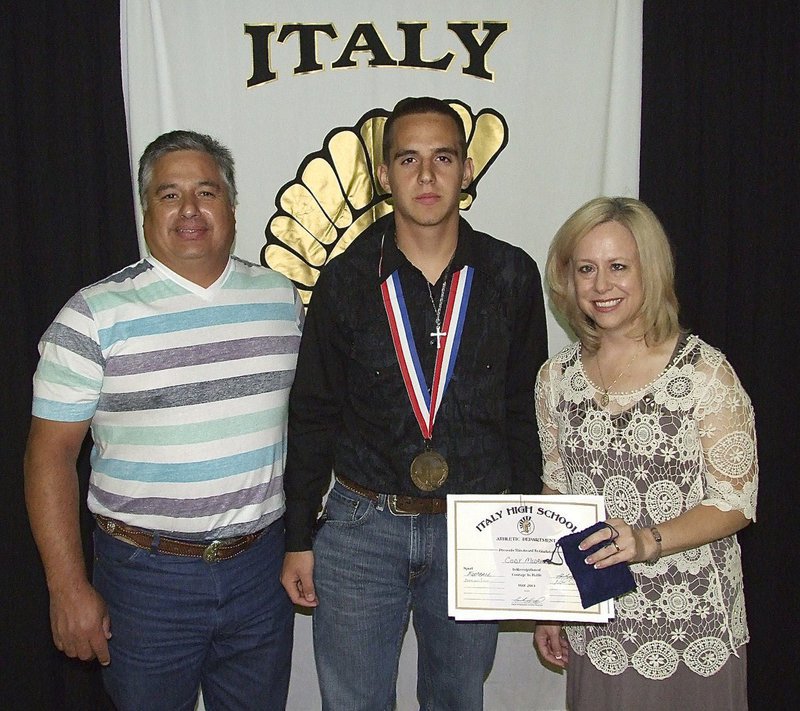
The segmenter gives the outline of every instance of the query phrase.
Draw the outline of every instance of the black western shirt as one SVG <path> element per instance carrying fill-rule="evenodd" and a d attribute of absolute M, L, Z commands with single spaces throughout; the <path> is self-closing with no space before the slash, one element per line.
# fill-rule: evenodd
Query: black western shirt
<path fill-rule="evenodd" d="M 287 551 L 311 550 L 312 531 L 332 470 L 376 492 L 422 497 L 443 497 L 450 493 L 539 493 L 541 485 L 541 456 L 535 418 L 534 389 L 536 373 L 548 355 L 544 307 L 539 273 L 535 262 L 522 250 L 474 230 L 461 218 L 458 244 L 450 267 L 430 289 L 425 276 L 396 247 L 392 216 L 381 220 L 326 266 L 316 284 L 306 319 L 290 401 L 288 452 L 285 474 Z M 393 345 L 379 286 L 397 269 L 426 383 L 430 389 L 436 354 L 436 309 L 444 280 L 449 289 L 451 274 L 468 264 L 475 268 L 459 353 L 433 428 L 432 447 L 447 459 L 450 475 L 440 488 L 430 493 L 419 490 L 409 476 L 413 458 L 424 450 L 424 440 L 412 410 Z"/>

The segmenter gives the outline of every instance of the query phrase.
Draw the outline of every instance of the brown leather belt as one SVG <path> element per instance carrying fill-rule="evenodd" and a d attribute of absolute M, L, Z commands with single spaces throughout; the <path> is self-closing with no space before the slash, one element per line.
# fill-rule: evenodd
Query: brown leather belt
<path fill-rule="evenodd" d="M 99 515 L 95 515 L 98 526 L 106 533 L 122 541 L 142 549 L 153 550 L 172 555 L 188 557 L 201 558 L 208 563 L 213 563 L 229 559 L 243 552 L 259 539 L 266 529 L 254 533 L 236 537 L 196 543 L 160 536 L 156 537 L 154 532 L 130 527 L 118 521 Z"/>
<path fill-rule="evenodd" d="M 389 510 L 396 515 L 438 514 L 446 513 L 447 503 L 445 498 L 425 498 L 400 495 L 387 495 L 387 502 Z M 367 488 L 347 478 L 337 474 L 336 477 L 339 483 L 347 489 L 377 503 L 382 495 Z"/>

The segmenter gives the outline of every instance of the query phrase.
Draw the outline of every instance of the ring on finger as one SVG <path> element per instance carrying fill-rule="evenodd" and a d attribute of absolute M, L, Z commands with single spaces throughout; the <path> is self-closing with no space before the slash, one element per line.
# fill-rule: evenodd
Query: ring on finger
<path fill-rule="evenodd" d="M 621 552 L 621 550 L 616 541 L 617 540 L 612 540 L 611 543 L 614 547 L 617 553 Z"/>

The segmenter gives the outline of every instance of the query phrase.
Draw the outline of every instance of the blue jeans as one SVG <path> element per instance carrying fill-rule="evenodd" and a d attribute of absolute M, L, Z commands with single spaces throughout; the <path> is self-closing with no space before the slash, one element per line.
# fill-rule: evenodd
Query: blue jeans
<path fill-rule="evenodd" d="M 456 622 L 448 617 L 447 594 L 447 539 L 445 515 L 396 516 L 389 511 L 384 497 L 376 504 L 336 483 L 326 503 L 327 522 L 321 527 L 314 543 L 315 564 L 314 583 L 320 602 L 313 615 L 314 650 L 324 711 L 389 711 L 395 707 L 399 655 L 411 611 L 418 644 L 417 696 L 423 711 L 483 711 L 483 686 L 494 659 L 498 628 L 496 623 Z"/>
<path fill-rule="evenodd" d="M 284 709 L 287 697 L 293 638 L 294 609 L 279 580 L 284 548 L 283 521 L 279 519 L 249 549 L 230 559 L 215 563 L 140 549 L 96 529 L 94 536 L 95 548 L 94 586 L 107 602 L 111 620 L 110 665 L 103 668 L 104 685 L 119 710 L 174 711 L 194 709 L 201 686 L 206 710 Z"/>

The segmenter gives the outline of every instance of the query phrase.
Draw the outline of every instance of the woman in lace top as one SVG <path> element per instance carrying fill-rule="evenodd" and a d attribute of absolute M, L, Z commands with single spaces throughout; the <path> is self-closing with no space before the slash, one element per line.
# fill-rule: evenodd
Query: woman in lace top
<path fill-rule="evenodd" d="M 735 533 L 755 519 L 758 470 L 752 403 L 723 353 L 679 328 L 670 245 L 656 216 L 640 201 L 627 198 L 596 198 L 577 210 L 556 234 L 548 255 L 546 276 L 552 302 L 580 338 L 543 365 L 537 381 L 536 404 L 544 462 L 545 494 L 603 494 L 609 523 L 620 533 L 614 542 L 606 529 L 590 535 L 580 546 L 584 549 L 606 539 L 608 543 L 585 561 L 598 568 L 629 563 L 638 587 L 615 600 L 615 618 L 606 625 L 538 624 L 534 641 L 545 662 L 567 669 L 568 706 L 572 709 L 746 709 L 746 644 L 748 640 L 739 545 Z"/>

